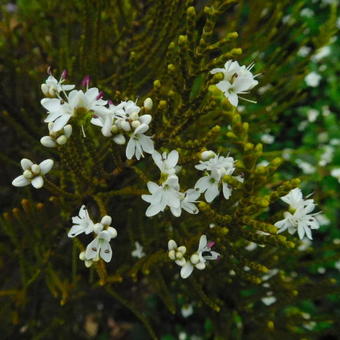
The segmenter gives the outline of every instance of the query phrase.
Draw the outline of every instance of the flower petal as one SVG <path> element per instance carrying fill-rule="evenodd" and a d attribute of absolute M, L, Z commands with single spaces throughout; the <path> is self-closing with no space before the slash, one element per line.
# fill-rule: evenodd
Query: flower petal
<path fill-rule="evenodd" d="M 22 175 L 21 175 L 17 177 L 12 181 L 12 185 L 18 187 L 22 187 L 30 184 L 30 181 L 27 179 Z"/>
<path fill-rule="evenodd" d="M 33 165 L 33 162 L 31 160 L 24 158 L 23 158 L 20 163 L 21 163 L 21 166 L 23 170 L 27 170 L 29 168 Z"/>
<path fill-rule="evenodd" d="M 37 176 L 32 179 L 31 183 L 34 188 L 39 189 L 42 187 L 43 187 L 44 181 L 42 176 Z"/>
<path fill-rule="evenodd" d="M 48 159 L 43 161 L 39 164 L 40 170 L 41 168 L 41 173 L 44 175 L 49 172 L 52 168 L 54 164 L 54 161 L 52 159 Z"/>
<path fill-rule="evenodd" d="M 186 264 L 181 268 L 180 275 L 183 279 L 185 279 L 189 277 L 193 271 L 194 267 L 193 266 L 190 262 L 186 262 Z"/>

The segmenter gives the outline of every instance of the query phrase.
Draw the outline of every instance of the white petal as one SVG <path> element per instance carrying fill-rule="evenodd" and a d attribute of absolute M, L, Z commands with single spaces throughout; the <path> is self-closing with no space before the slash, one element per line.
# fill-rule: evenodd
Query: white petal
<path fill-rule="evenodd" d="M 132 138 L 131 137 L 127 145 L 126 150 L 126 155 L 127 159 L 132 159 L 133 155 L 134 157 L 136 146 L 136 141 Z M 136 158 L 138 159 L 137 156 Z"/>
<path fill-rule="evenodd" d="M 190 262 L 186 262 L 186 263 L 181 269 L 180 274 L 183 279 L 184 279 L 188 278 L 191 274 L 194 268 L 192 264 Z"/>
<path fill-rule="evenodd" d="M 86 249 L 85 255 L 86 259 L 91 260 L 89 259 L 94 259 L 97 255 L 99 251 L 99 241 L 97 237 L 94 240 L 89 243 Z"/>
<path fill-rule="evenodd" d="M 232 92 L 233 93 L 228 94 L 228 96 L 227 97 L 231 105 L 234 105 L 232 106 L 237 107 L 238 103 L 238 98 L 237 94 Z"/>
<path fill-rule="evenodd" d="M 72 116 L 68 114 L 64 114 L 55 120 L 52 130 L 53 131 L 55 132 L 61 130 L 67 123 L 71 117 Z"/>
<path fill-rule="evenodd" d="M 49 172 L 52 168 L 54 164 L 54 161 L 52 159 L 48 159 L 43 161 L 39 164 L 41 171 L 41 173 L 44 175 Z"/>
<path fill-rule="evenodd" d="M 209 186 L 209 187 L 205 193 L 205 198 L 208 203 L 210 203 L 219 195 L 219 191 L 218 186 L 217 184 L 213 184 Z"/>
<path fill-rule="evenodd" d="M 140 139 L 142 146 L 143 150 L 147 153 L 152 154 L 154 151 L 154 143 L 151 138 L 151 137 L 143 135 L 142 136 L 141 134 Z"/>
<path fill-rule="evenodd" d="M 169 240 L 168 243 L 168 249 L 169 251 L 174 249 L 177 248 L 177 243 L 173 240 Z"/>
<path fill-rule="evenodd" d="M 172 150 L 168 155 L 167 159 L 167 163 L 168 167 L 172 167 L 171 168 L 175 167 L 178 161 L 179 157 L 179 155 L 177 151 L 176 150 Z"/>
<path fill-rule="evenodd" d="M 150 127 L 146 124 L 142 124 L 136 128 L 134 132 L 134 134 L 144 134 L 149 128 Z"/>
<path fill-rule="evenodd" d="M 150 193 L 154 193 L 161 187 L 155 183 L 151 181 L 150 180 L 147 184 L 148 189 Z"/>
<path fill-rule="evenodd" d="M 83 225 L 73 225 L 68 234 L 68 237 L 72 238 L 84 232 L 84 228 Z"/>
<path fill-rule="evenodd" d="M 171 213 L 176 217 L 180 217 L 181 215 L 181 209 L 180 207 L 176 208 L 170 206 Z"/>
<path fill-rule="evenodd" d="M 223 183 L 223 194 L 225 198 L 225 199 L 229 199 L 231 195 L 232 191 L 232 190 L 227 183 Z"/>
<path fill-rule="evenodd" d="M 17 177 L 12 181 L 12 185 L 18 187 L 26 186 L 26 185 L 30 184 L 30 181 L 27 179 L 22 175 L 21 175 Z"/>
<path fill-rule="evenodd" d="M 23 158 L 20 163 L 21 163 L 21 166 L 23 170 L 27 170 L 29 168 L 33 165 L 33 162 L 31 160 L 24 158 Z"/>
<path fill-rule="evenodd" d="M 151 121 L 152 120 L 152 116 L 148 114 L 146 114 L 141 116 L 140 115 L 139 119 L 142 124 L 146 124 L 149 125 L 149 124 Z"/>
<path fill-rule="evenodd" d="M 162 210 L 162 206 L 159 204 L 155 205 L 151 205 L 147 208 L 146 212 L 146 216 L 149 217 L 151 217 L 157 214 Z"/>
<path fill-rule="evenodd" d="M 113 139 L 115 143 L 121 145 L 125 144 L 126 140 L 124 136 L 125 135 L 120 134 L 118 135 L 116 135 Z"/>
<path fill-rule="evenodd" d="M 111 261 L 112 257 L 112 250 L 109 242 L 104 242 L 101 244 L 100 251 L 100 255 L 103 260 L 108 263 L 109 262 Z"/>
<path fill-rule="evenodd" d="M 37 176 L 32 179 L 31 183 L 34 188 L 39 189 L 42 187 L 43 187 L 44 182 L 42 176 Z"/>
<path fill-rule="evenodd" d="M 305 230 L 303 227 L 304 226 L 299 225 L 298 228 L 298 234 L 300 239 L 302 240 L 304 238 Z"/>
<path fill-rule="evenodd" d="M 207 239 L 206 235 L 203 234 L 200 238 L 199 243 L 198 252 L 202 252 L 202 251 L 207 245 Z"/>

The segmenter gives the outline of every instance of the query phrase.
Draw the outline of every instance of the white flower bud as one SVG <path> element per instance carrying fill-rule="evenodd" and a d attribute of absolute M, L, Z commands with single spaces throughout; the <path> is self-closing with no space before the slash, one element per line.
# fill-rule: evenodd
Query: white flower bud
<path fill-rule="evenodd" d="M 204 264 L 206 263 L 200 262 L 196 264 L 195 267 L 200 270 L 201 270 L 205 269 L 206 265 Z"/>
<path fill-rule="evenodd" d="M 79 255 L 79 259 L 83 261 L 84 261 L 86 257 L 85 256 L 85 251 L 82 251 Z"/>
<path fill-rule="evenodd" d="M 171 260 L 175 260 L 176 258 L 175 250 L 173 249 L 169 251 L 168 255 Z"/>
<path fill-rule="evenodd" d="M 127 132 L 131 130 L 131 127 L 129 123 L 130 122 L 124 121 L 120 123 L 122 129 Z"/>
<path fill-rule="evenodd" d="M 125 135 L 120 134 L 118 135 L 113 138 L 114 142 L 120 145 L 121 145 L 125 144 L 126 140 L 124 136 Z"/>
<path fill-rule="evenodd" d="M 40 172 L 41 171 L 39 165 L 35 164 L 34 163 L 31 167 L 31 170 L 34 175 L 38 175 Z"/>
<path fill-rule="evenodd" d="M 85 262 L 84 262 L 86 267 L 88 268 L 92 266 L 93 262 L 94 261 L 89 260 L 85 260 Z"/>
<path fill-rule="evenodd" d="M 58 92 L 56 87 L 54 86 L 50 86 L 48 93 L 50 97 L 54 97 L 56 94 Z"/>
<path fill-rule="evenodd" d="M 67 137 L 64 135 L 59 136 L 56 140 L 56 141 L 59 145 L 63 145 L 66 144 L 67 140 Z"/>
<path fill-rule="evenodd" d="M 138 112 L 134 112 L 130 114 L 129 117 L 129 118 L 133 120 L 137 120 L 139 117 Z"/>
<path fill-rule="evenodd" d="M 111 238 L 116 238 L 117 236 L 117 231 L 116 229 L 112 227 L 108 227 L 107 231 L 109 232 Z"/>
<path fill-rule="evenodd" d="M 112 221 L 112 218 L 109 216 L 108 215 L 104 216 L 101 220 L 101 224 L 103 225 L 107 225 L 107 226 L 111 225 Z"/>
<path fill-rule="evenodd" d="M 33 175 L 31 171 L 30 170 L 26 170 L 23 172 L 23 176 L 27 179 L 32 179 L 33 177 Z"/>
<path fill-rule="evenodd" d="M 118 128 L 117 125 L 114 124 L 113 126 L 112 124 L 111 131 L 114 135 L 115 134 L 118 132 Z"/>
<path fill-rule="evenodd" d="M 41 89 L 44 95 L 47 96 L 48 96 L 49 87 L 48 85 L 44 83 L 44 84 L 41 85 Z"/>
<path fill-rule="evenodd" d="M 97 223 L 95 224 L 93 229 L 96 234 L 100 233 L 103 229 L 103 225 L 101 223 Z"/>
<path fill-rule="evenodd" d="M 206 161 L 216 156 L 216 155 L 213 151 L 209 150 L 207 151 L 203 151 L 200 156 L 201 160 Z"/>
<path fill-rule="evenodd" d="M 49 136 L 45 136 L 41 138 L 40 141 L 43 146 L 50 148 L 56 147 L 57 145 L 55 141 Z"/>
<path fill-rule="evenodd" d="M 145 110 L 145 111 L 149 111 L 152 110 L 153 104 L 153 103 L 152 99 L 148 97 L 148 99 L 147 97 L 144 101 L 144 105 L 143 103 Z"/>
<path fill-rule="evenodd" d="M 175 241 L 173 240 L 169 240 L 168 243 L 168 249 L 171 250 L 177 248 L 177 245 Z"/>
<path fill-rule="evenodd" d="M 138 128 L 141 124 L 138 120 L 134 120 L 131 124 L 132 128 L 134 128 L 134 129 Z"/>
<path fill-rule="evenodd" d="M 72 125 L 69 124 L 65 126 L 64 129 L 64 135 L 68 138 L 71 136 L 72 132 Z"/>
<path fill-rule="evenodd" d="M 199 255 L 195 253 L 195 254 L 192 255 L 190 259 L 190 261 L 193 263 L 191 264 L 197 265 L 195 264 L 199 263 L 200 259 L 199 260 Z"/>
<path fill-rule="evenodd" d="M 184 255 L 186 252 L 186 247 L 185 246 L 181 246 L 177 248 L 177 251 L 182 253 Z"/>

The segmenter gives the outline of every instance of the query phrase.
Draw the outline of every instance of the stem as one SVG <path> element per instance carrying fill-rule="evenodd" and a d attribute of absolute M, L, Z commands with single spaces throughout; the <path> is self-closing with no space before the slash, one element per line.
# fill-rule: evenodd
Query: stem
<path fill-rule="evenodd" d="M 46 189 L 52 193 L 53 194 L 57 196 L 62 196 L 70 198 L 76 198 L 76 195 L 73 194 L 65 191 L 60 188 L 53 183 L 48 180 L 45 177 L 44 182 L 45 180 L 45 185 Z"/>
<path fill-rule="evenodd" d="M 106 291 L 113 297 L 132 312 L 143 324 L 151 337 L 154 340 L 158 340 L 158 338 L 154 331 L 149 322 L 143 314 L 138 311 L 126 300 L 119 294 L 110 287 L 106 287 Z"/>

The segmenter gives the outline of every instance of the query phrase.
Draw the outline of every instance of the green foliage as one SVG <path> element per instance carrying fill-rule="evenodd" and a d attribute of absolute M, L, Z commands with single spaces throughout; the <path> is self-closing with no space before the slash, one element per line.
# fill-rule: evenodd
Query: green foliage
<path fill-rule="evenodd" d="M 331 57 L 324 64 L 311 57 L 332 40 L 336 23 L 336 7 L 321 7 L 318 17 L 302 20 L 300 12 L 309 1 L 278 1 L 218 0 L 200 1 L 164 0 L 150 1 L 116 0 L 30 1 L 20 0 L 15 12 L 2 11 L 0 25 L 0 99 L 2 147 L 0 154 L 1 168 L 0 269 L 1 330 L 4 338 L 25 338 L 42 339 L 95 337 L 99 339 L 122 338 L 127 334 L 133 339 L 176 339 L 181 332 L 207 339 L 314 339 L 325 335 L 334 336 L 339 312 L 336 308 L 337 285 L 335 264 L 339 248 L 339 232 L 336 228 L 339 184 L 330 171 L 339 166 L 340 153 L 334 148 L 333 160 L 322 166 L 323 147 L 340 138 L 335 113 L 339 108 L 335 58 Z M 149 180 L 157 181 L 151 156 L 138 161 L 125 159 L 125 148 L 102 136 L 99 129 L 84 119 L 72 121 L 73 133 L 68 144 L 54 149 L 45 149 L 38 141 L 45 133 L 40 88 L 50 64 L 58 75 L 66 67 L 72 83 L 78 83 L 89 73 L 94 84 L 116 103 L 129 99 L 141 101 L 151 96 L 153 102 L 151 130 L 157 150 L 176 150 L 180 153 L 181 185 L 187 190 L 199 175 L 194 167 L 202 151 L 211 149 L 223 155 L 231 154 L 236 160 L 236 174 L 244 177 L 244 184 L 230 176 L 223 179 L 235 189 L 229 200 L 219 199 L 210 204 L 199 202 L 200 215 L 185 214 L 179 219 L 166 212 L 151 218 L 145 217 L 146 203 L 140 199 Z M 306 192 L 314 191 L 314 196 L 331 223 L 315 233 L 315 243 L 305 249 L 296 235 L 278 234 L 274 223 L 281 218 L 284 208 L 278 200 L 302 182 Z M 113 245 L 113 260 L 108 264 L 100 261 L 87 270 L 77 258 L 88 242 L 87 237 L 67 238 L 72 216 L 76 215 L 82 203 L 87 205 L 90 214 L 96 221 L 106 214 L 111 216 L 119 234 Z M 215 86 L 221 76 L 208 73 L 213 67 L 222 67 L 227 59 L 236 59 L 245 64 L 255 61 L 260 84 L 252 93 L 258 104 L 246 103 L 244 108 L 234 108 Z M 223 257 L 203 271 L 195 271 L 186 281 L 178 277 L 178 268 L 167 256 L 167 241 L 173 239 L 195 252 L 200 235 L 206 233 Z M 43 190 L 10 188 L 9 183 L 19 172 L 18 162 L 23 157 L 39 161 L 46 158 L 54 158 L 55 165 Z M 303 81 L 310 71 L 319 71 L 322 65 L 322 86 L 310 89 Z M 302 174 L 295 162 L 298 158 L 310 163 L 317 168 L 312 174 Z M 312 107 L 323 113 L 306 125 L 302 135 L 300 127 Z M 130 257 L 136 240 L 143 245 L 146 256 L 140 259 Z M 261 136 L 269 132 L 276 137 L 275 144 L 262 145 Z M 185 319 L 181 315 L 181 308 L 193 304 L 194 314 Z M 301 58 L 297 53 L 303 45 L 311 48 L 309 55 Z M 272 295 L 278 300 L 267 307 L 261 299 Z M 292 149 L 289 159 L 282 157 L 282 150 Z M 333 42 L 330 49 L 339 52 L 339 46 Z M 268 166 L 258 166 L 263 159 L 268 162 Z M 318 4 L 313 4 L 313 10 L 319 10 Z M 254 242 L 259 246 L 249 251 Z M 0 1 L 4 10 L 7 1 Z M 82 125 L 87 133 L 84 139 Z"/>

